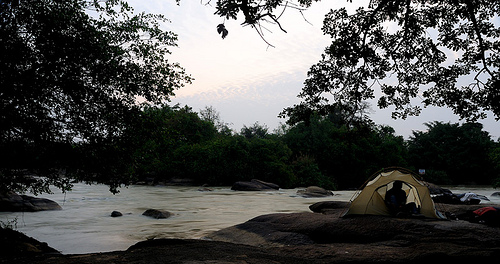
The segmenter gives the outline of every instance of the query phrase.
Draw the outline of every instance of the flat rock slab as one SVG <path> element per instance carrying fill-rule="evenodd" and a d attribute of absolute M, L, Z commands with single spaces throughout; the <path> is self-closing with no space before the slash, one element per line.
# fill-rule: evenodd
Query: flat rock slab
<path fill-rule="evenodd" d="M 280 248 L 285 251 L 287 256 L 307 256 L 314 259 L 328 259 L 335 263 L 346 261 L 377 262 L 404 262 L 409 263 L 441 257 L 448 260 L 475 259 L 494 259 L 500 251 L 500 228 L 493 227 L 461 220 L 404 219 L 381 216 L 356 216 L 345 218 L 339 217 L 345 209 L 341 208 L 337 209 L 331 208 L 327 214 L 311 213 L 273 214 L 259 216 L 244 223 L 212 233 L 209 238 L 214 240 L 260 247 L 267 247 Z M 464 206 L 459 210 L 456 206 L 451 208 L 457 212 L 464 211 Z"/>

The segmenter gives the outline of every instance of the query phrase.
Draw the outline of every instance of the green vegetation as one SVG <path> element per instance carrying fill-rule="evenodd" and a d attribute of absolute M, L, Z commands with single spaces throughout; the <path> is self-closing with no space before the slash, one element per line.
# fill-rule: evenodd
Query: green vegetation
<path fill-rule="evenodd" d="M 428 130 L 424 132 L 415 131 L 409 140 L 404 140 L 402 136 L 397 136 L 391 127 L 377 125 L 368 120 L 350 126 L 337 114 L 324 117 L 314 114 L 308 122 L 300 122 L 295 125 L 284 127 L 280 132 L 270 133 L 267 127 L 256 123 L 249 127 L 244 126 L 239 133 L 228 133 L 226 128 L 219 131 L 213 121 L 201 120 L 200 115 L 187 107 L 151 107 L 147 106 L 126 129 L 123 141 L 116 148 L 124 152 L 114 156 L 126 156 L 129 162 L 115 167 L 127 168 L 131 175 L 130 180 L 166 182 L 173 178 L 190 179 L 197 185 L 230 185 L 237 181 L 255 178 L 276 183 L 283 188 L 316 185 L 330 189 L 357 188 L 374 172 L 384 167 L 401 166 L 415 170 L 426 169 L 425 179 L 438 184 L 492 184 L 500 175 L 498 159 L 500 143 L 492 141 L 488 133 L 482 130 L 482 125 L 478 123 L 455 124 L 434 122 L 427 124 Z M 213 108 L 212 113 L 219 115 Z"/>
<path fill-rule="evenodd" d="M 115 188 L 122 184 L 131 184 L 138 181 L 147 181 L 156 183 L 167 182 L 173 179 L 188 179 L 195 185 L 209 184 L 213 186 L 230 185 L 237 181 L 255 178 L 275 183 L 284 188 L 315 185 L 330 189 L 340 189 L 357 188 L 374 172 L 384 167 L 395 166 L 407 167 L 413 170 L 426 169 L 425 179 L 438 184 L 492 184 L 499 179 L 499 163 L 500 143 L 492 141 L 488 133 L 482 130 L 482 125 L 477 123 L 452 124 L 435 122 L 427 124 L 428 132 L 415 132 L 408 141 L 396 135 L 391 127 L 376 125 L 368 121 L 349 127 L 336 114 L 325 117 L 313 115 L 309 121 L 286 127 L 275 133 L 268 132 L 268 128 L 257 123 L 249 127 L 244 126 L 239 133 L 228 133 L 227 128 L 218 131 L 215 123 L 200 118 L 201 114 L 192 111 L 190 107 L 168 106 L 159 107 L 145 106 L 137 115 L 129 120 L 119 140 L 97 146 L 92 143 L 81 143 L 59 148 L 59 156 L 66 156 L 64 161 L 55 160 L 51 164 L 61 165 L 57 170 L 83 170 L 83 174 L 76 173 L 74 179 L 89 182 L 103 182 Z M 31 155 L 28 147 L 23 155 Z"/>
<path fill-rule="evenodd" d="M 462 125 L 456 124 L 434 122 L 426 124 L 428 128 L 428 132 L 414 132 L 412 138 L 408 142 L 409 159 L 412 165 L 419 167 L 428 169 L 426 172 L 429 180 L 446 184 L 491 184 L 494 177 L 498 177 L 498 171 L 495 167 L 495 162 L 498 167 L 498 162 L 491 157 L 498 145 L 493 142 L 487 132 L 482 131 L 482 125 L 475 123 L 466 123 Z"/>
<path fill-rule="evenodd" d="M 101 1 L 74 0 L 62 1 L 40 0 L 0 1 L 0 4 L 0 116 L 0 188 L 37 192 L 47 192 L 51 183 L 63 189 L 69 188 L 68 182 L 60 178 L 61 173 L 79 177 L 91 181 L 95 178 L 115 188 L 122 180 L 111 175 L 122 174 L 119 166 L 112 169 L 107 165 L 117 163 L 119 158 L 106 155 L 115 151 L 115 142 L 119 140 L 126 122 L 141 109 L 136 103 L 138 97 L 150 104 L 160 104 L 170 98 L 175 90 L 192 80 L 177 63 L 168 62 L 169 48 L 176 45 L 177 36 L 171 32 L 161 30 L 159 25 L 167 20 L 161 16 L 141 13 L 134 14 L 132 8 L 122 1 L 115 0 Z M 95 170 L 81 170 L 83 164 L 76 166 L 82 154 L 97 163 L 84 166 Z M 30 177 L 30 173 L 47 176 L 43 178 Z M 84 145 L 85 149 L 74 150 L 80 143 Z M 67 168 L 71 170 L 62 172 L 53 168 Z M 89 172 L 85 177 L 81 174 L 85 172 Z"/>

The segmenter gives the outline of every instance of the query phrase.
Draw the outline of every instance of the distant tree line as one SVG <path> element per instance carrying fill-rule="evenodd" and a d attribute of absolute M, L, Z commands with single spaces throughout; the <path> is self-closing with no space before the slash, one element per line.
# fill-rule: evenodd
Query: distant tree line
<path fill-rule="evenodd" d="M 493 184 L 500 179 L 500 143 L 492 140 L 488 132 L 482 130 L 482 125 L 478 123 L 455 124 L 436 122 L 426 123 L 428 131 L 415 131 L 408 141 L 397 135 L 392 127 L 378 125 L 366 120 L 350 126 L 337 113 L 322 117 L 313 114 L 308 122 L 300 122 L 292 126 L 284 126 L 272 133 L 265 125 L 257 123 L 242 128 L 240 132 L 233 132 L 222 122 L 213 108 L 207 108 L 197 113 L 187 106 L 176 106 L 157 107 L 144 106 L 142 111 L 128 121 L 122 137 L 118 140 L 96 144 L 84 143 L 68 145 L 54 145 L 54 156 L 50 156 L 50 165 L 57 166 L 60 171 L 73 172 L 73 178 L 91 182 L 103 182 L 115 187 L 121 184 L 130 184 L 138 181 L 167 182 L 173 179 L 190 179 L 193 184 L 218 186 L 231 185 L 236 181 L 249 180 L 255 178 L 275 183 L 284 188 L 315 185 L 330 189 L 346 189 L 357 188 L 374 172 L 384 167 L 401 166 L 414 170 L 425 169 L 424 179 L 437 184 Z M 25 150 L 22 154 L 27 165 L 40 158 L 40 153 L 33 153 L 29 144 L 22 147 L 15 147 L 17 151 Z M 215 119 L 206 112 L 216 113 Z"/>
<path fill-rule="evenodd" d="M 227 133 L 231 130 L 219 119 L 203 119 L 208 108 L 199 114 L 186 107 L 165 107 L 159 108 L 147 107 L 127 131 L 129 157 L 134 157 L 133 173 L 138 179 L 153 178 L 158 181 L 166 181 L 175 177 L 192 179 L 195 184 L 229 185 L 237 181 L 255 178 L 276 183 L 285 188 L 316 185 L 331 189 L 357 188 L 373 173 L 383 167 L 402 166 L 414 170 L 425 169 L 424 178 L 437 184 L 493 184 L 499 178 L 500 142 L 495 142 L 479 123 L 456 124 L 436 122 L 427 123 L 427 131 L 414 131 L 412 136 L 407 140 L 395 134 L 394 128 L 374 124 L 365 117 L 355 122 L 344 120 L 341 113 L 331 114 L 325 117 L 313 114 L 309 120 L 271 132 L 266 126 L 256 123 L 251 126 L 244 126 L 239 133 Z"/>
<path fill-rule="evenodd" d="M 43 175 L 44 170 L 58 171 L 68 180 L 108 184 L 114 192 L 121 184 L 133 184 L 140 181 L 149 181 L 155 183 L 168 182 L 174 179 L 188 179 L 195 185 L 227 186 L 237 181 L 258 179 L 275 183 L 284 188 L 317 185 L 331 190 L 357 188 L 374 172 L 384 167 L 401 166 L 415 171 L 425 169 L 424 179 L 437 184 L 498 184 L 500 177 L 500 142 L 495 142 L 479 123 L 456 124 L 436 122 L 426 123 L 428 131 L 414 131 L 412 136 L 407 140 L 395 134 L 394 128 L 378 125 L 370 121 L 359 122 L 355 125 L 348 125 L 336 113 L 326 116 L 312 115 L 308 122 L 300 122 L 292 126 L 285 125 L 271 133 L 265 125 L 257 123 L 244 127 L 238 132 L 233 132 L 218 118 L 207 119 L 207 108 L 198 113 L 187 106 L 183 107 L 177 105 L 158 107 L 146 106 L 126 122 L 122 136 L 96 142 L 82 142 L 45 144 L 42 148 L 28 142 L 2 142 L 1 149 L 11 149 L 8 155 L 3 155 L 3 165 L 9 164 L 10 168 Z M 15 184 L 8 187 L 15 189 Z"/>

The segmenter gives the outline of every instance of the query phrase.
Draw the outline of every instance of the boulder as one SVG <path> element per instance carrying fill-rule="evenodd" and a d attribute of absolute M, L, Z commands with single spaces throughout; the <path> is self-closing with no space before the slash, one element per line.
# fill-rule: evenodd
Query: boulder
<path fill-rule="evenodd" d="M 491 194 L 492 197 L 500 197 L 500 192 L 493 192 L 495 193 Z"/>
<path fill-rule="evenodd" d="M 279 186 L 273 183 L 270 183 L 255 179 L 252 179 L 250 182 L 246 181 L 239 181 L 233 184 L 231 190 L 242 191 L 254 191 L 273 190 L 278 190 Z"/>
<path fill-rule="evenodd" d="M 325 214 L 336 213 L 338 209 L 342 209 L 346 210 L 349 206 L 350 204 L 349 202 L 337 201 L 322 201 L 313 204 L 309 206 L 309 208 L 312 212 Z"/>
<path fill-rule="evenodd" d="M 333 196 L 333 193 L 330 191 L 326 190 L 323 188 L 316 186 L 310 186 L 305 189 L 306 190 L 301 190 L 297 191 L 298 194 L 305 197 L 322 197 Z"/>
<path fill-rule="evenodd" d="M 119 217 L 123 215 L 121 212 L 117 211 L 113 211 L 111 214 L 111 217 Z"/>
<path fill-rule="evenodd" d="M 51 247 L 45 242 L 41 242 L 20 232 L 11 229 L 5 228 L 0 227 L 0 254 L 1 256 L 0 263 L 20 263 L 18 257 L 29 257 L 36 256 L 44 254 L 60 254 L 60 252 L 55 249 Z"/>
<path fill-rule="evenodd" d="M 61 206 L 56 202 L 49 199 L 43 198 L 38 198 L 26 195 L 18 195 L 17 193 L 10 191 L 0 194 L 0 211 L 21 212 L 31 212 L 51 210 L 62 210 Z"/>
<path fill-rule="evenodd" d="M 213 189 L 208 187 L 211 187 L 207 184 L 203 184 L 198 190 L 198 191 L 203 192 L 208 192 L 213 191 Z"/>
<path fill-rule="evenodd" d="M 147 209 L 142 215 L 150 217 L 157 219 L 163 219 L 167 218 L 171 216 L 171 213 L 167 211 L 163 210 L 151 209 Z"/>

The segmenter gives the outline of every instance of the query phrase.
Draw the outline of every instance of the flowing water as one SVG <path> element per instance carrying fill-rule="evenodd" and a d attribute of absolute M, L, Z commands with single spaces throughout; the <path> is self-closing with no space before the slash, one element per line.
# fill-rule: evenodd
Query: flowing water
<path fill-rule="evenodd" d="M 62 206 L 63 210 L 57 211 L 29 212 L 0 212 L 0 220 L 5 224 L 17 225 L 17 230 L 46 243 L 65 254 L 73 254 L 124 250 L 136 242 L 152 238 L 203 238 L 208 233 L 241 223 L 260 215 L 271 213 L 311 212 L 308 207 L 312 204 L 321 201 L 349 201 L 355 191 L 335 191 L 333 197 L 319 198 L 305 198 L 297 195 L 297 189 L 281 189 L 276 191 L 258 192 L 245 192 L 233 191 L 228 187 L 219 187 L 209 188 L 213 191 L 199 191 L 197 187 L 145 186 L 132 186 L 120 189 L 120 194 L 114 195 L 109 192 L 107 186 L 76 184 L 71 192 L 64 194 L 58 193 L 38 196 L 56 201 Z M 472 192 L 486 196 L 491 199 L 491 203 L 500 204 L 500 198 L 492 198 L 491 194 L 497 190 L 490 187 L 448 187 L 455 193 Z M 175 215 L 165 219 L 152 219 L 141 214 L 149 208 L 167 210 Z M 116 210 L 122 213 L 122 217 L 110 217 L 111 212 Z"/>

